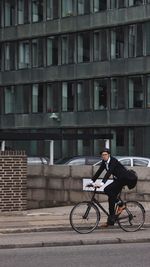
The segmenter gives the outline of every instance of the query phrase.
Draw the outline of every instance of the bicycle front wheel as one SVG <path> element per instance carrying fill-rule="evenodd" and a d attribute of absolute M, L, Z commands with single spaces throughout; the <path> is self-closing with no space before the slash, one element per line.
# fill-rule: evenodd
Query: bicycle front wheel
<path fill-rule="evenodd" d="M 83 234 L 89 233 L 93 231 L 97 226 L 100 220 L 100 213 L 97 207 L 93 203 L 84 201 L 85 202 L 81 202 L 74 206 L 70 213 L 70 223 L 73 229 L 77 232 Z"/>
<path fill-rule="evenodd" d="M 135 201 L 127 201 L 125 204 L 125 208 L 121 213 L 118 218 L 118 220 L 117 220 L 120 227 L 121 228 L 125 231 L 128 232 L 133 232 L 138 230 L 143 226 L 145 219 L 145 212 L 144 208 L 139 202 Z"/>

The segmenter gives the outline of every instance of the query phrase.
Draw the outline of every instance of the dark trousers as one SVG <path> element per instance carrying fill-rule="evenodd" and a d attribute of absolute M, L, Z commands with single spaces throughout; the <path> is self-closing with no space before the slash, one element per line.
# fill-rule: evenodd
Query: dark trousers
<path fill-rule="evenodd" d="M 112 218 L 115 214 L 115 210 L 114 212 L 115 206 L 115 202 L 116 204 L 118 194 L 119 194 L 126 183 L 123 182 L 118 179 L 115 180 L 104 189 L 105 194 L 109 195 L 108 196 L 109 209 L 109 213 Z"/>

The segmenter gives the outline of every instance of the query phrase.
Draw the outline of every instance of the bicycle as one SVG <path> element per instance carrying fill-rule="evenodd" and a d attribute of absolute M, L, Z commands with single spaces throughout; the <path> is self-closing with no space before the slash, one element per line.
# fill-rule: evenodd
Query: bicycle
<path fill-rule="evenodd" d="M 96 193 L 100 193 L 97 191 L 98 186 L 97 185 L 92 193 L 92 196 L 90 201 L 85 201 L 77 203 L 72 209 L 70 213 L 70 223 L 73 229 L 77 232 L 81 234 L 85 234 L 90 233 L 96 229 L 97 228 L 101 218 L 101 211 L 102 211 L 107 215 L 105 216 L 109 216 L 109 214 L 105 208 L 102 205 L 95 197 Z M 123 230 L 127 232 L 134 232 L 138 230 L 144 225 L 145 219 L 145 210 L 142 204 L 137 201 L 123 201 L 121 198 L 121 192 L 118 196 L 116 205 L 115 206 L 115 210 L 116 218 L 115 222 L 118 223 L 119 227 Z M 117 211 L 120 206 L 124 207 L 121 213 L 117 215 Z M 91 187 L 91 184 L 90 186 L 87 187 Z"/>

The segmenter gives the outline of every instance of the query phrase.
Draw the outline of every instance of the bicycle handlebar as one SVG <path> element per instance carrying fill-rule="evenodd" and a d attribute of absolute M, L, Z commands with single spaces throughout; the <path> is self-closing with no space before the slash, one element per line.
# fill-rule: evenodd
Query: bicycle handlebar
<path fill-rule="evenodd" d="M 97 189 L 95 188 L 100 188 L 100 186 L 96 185 L 97 186 L 93 186 L 92 184 L 88 184 L 85 186 L 90 188 L 91 187 Z"/>

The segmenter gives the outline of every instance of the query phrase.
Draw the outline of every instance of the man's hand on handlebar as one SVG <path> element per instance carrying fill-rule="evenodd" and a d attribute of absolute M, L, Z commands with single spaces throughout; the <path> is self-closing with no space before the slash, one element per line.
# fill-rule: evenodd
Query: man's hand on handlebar
<path fill-rule="evenodd" d="M 92 181 L 90 181 L 90 183 L 85 186 L 87 187 L 100 188 L 100 185 L 99 185 Z"/>

